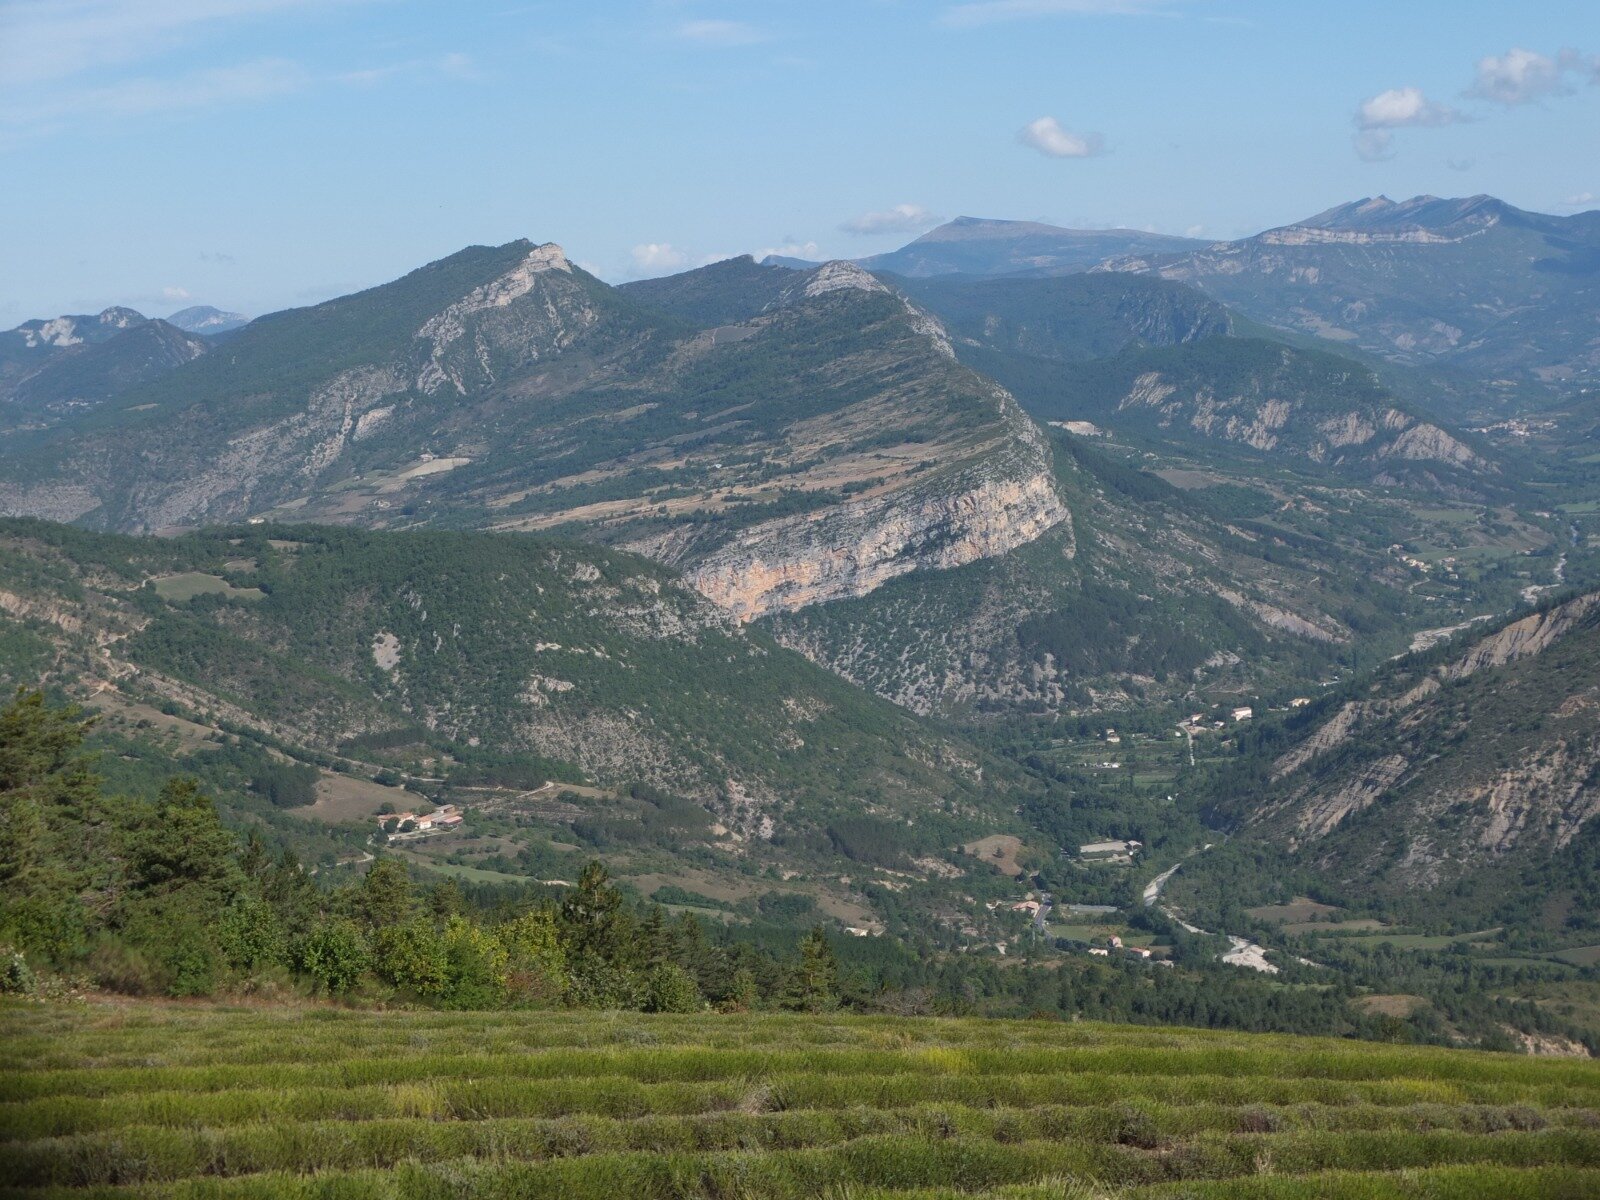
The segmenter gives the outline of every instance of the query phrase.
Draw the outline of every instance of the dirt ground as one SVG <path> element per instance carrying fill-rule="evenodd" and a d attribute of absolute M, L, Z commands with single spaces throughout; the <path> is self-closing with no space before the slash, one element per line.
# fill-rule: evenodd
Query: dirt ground
<path fill-rule="evenodd" d="M 1012 835 L 995 834 L 964 845 L 963 851 L 1000 870 L 1004 874 L 1014 877 L 1022 875 L 1023 870 L 1016 858 L 1023 848 L 1023 841 Z"/>
<path fill-rule="evenodd" d="M 312 805 L 287 811 L 306 819 L 337 823 L 362 820 L 376 816 L 380 806 L 386 803 L 392 804 L 397 812 L 404 812 L 423 802 L 421 797 L 402 788 L 386 786 L 371 781 L 323 770 L 317 784 L 317 801 Z"/>

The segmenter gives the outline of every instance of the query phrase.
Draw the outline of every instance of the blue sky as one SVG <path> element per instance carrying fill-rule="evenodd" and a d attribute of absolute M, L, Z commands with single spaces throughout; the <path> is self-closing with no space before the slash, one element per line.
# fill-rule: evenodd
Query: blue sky
<path fill-rule="evenodd" d="M 848 257 L 899 246 L 939 219 L 962 214 L 1236 237 L 1366 195 L 1493 193 L 1525 207 L 1561 213 L 1600 206 L 1600 6 L 1592 0 L 1294 3 L 1277 0 L 593 0 L 589 3 L 389 0 L 0 0 L 0 324 L 124 303 L 157 315 L 200 301 L 257 314 L 370 286 L 471 243 L 550 239 L 614 282 L 749 251 Z"/>

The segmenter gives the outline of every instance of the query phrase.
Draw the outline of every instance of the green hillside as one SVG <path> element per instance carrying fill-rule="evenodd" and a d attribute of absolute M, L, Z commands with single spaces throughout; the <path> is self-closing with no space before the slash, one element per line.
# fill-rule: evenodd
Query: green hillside
<path fill-rule="evenodd" d="M 846 1196 L 877 1200 L 1038 1200 L 1161 1197 L 1359 1198 L 1588 1197 L 1600 1186 L 1600 1067 L 1468 1053 L 1082 1024 L 735 1015 L 659 1016 L 356 1013 L 325 1009 L 134 1008 L 92 1005 L 0 1008 L 6 1078 L 0 1086 L 0 1167 L 14 1196 L 384 1198 L 554 1196 L 675 1200 Z"/>
<path fill-rule="evenodd" d="M 1227 309 L 1188 286 L 1148 277 L 1114 273 L 1094 273 L 1032 279 L 975 280 L 963 278 L 895 279 L 897 286 L 944 321 L 954 335 L 990 349 L 1017 352 L 1038 357 L 1074 361 L 1108 357 L 1130 347 L 1179 344 L 1227 335 L 1233 323 Z"/>
<path fill-rule="evenodd" d="M 1061 362 L 979 349 L 970 355 L 974 365 L 1008 385 L 1031 413 L 1043 420 L 1087 420 L 1118 431 L 1179 446 L 1216 444 L 1226 451 L 1360 479 L 1466 494 L 1502 492 L 1496 454 L 1470 435 L 1450 431 L 1395 397 L 1370 370 L 1346 357 L 1249 337 L 1213 337 L 1187 344 L 1130 349 L 1088 362 Z"/>
<path fill-rule="evenodd" d="M 9 610 L 0 628 L 0 676 L 8 686 L 44 681 L 96 706 L 130 739 L 173 738 L 148 752 L 237 791 L 226 764 L 258 777 L 264 753 L 322 769 L 314 817 L 359 831 L 347 844 L 360 848 L 379 803 L 456 802 L 482 813 L 485 839 L 477 860 L 513 878 L 571 871 L 580 844 L 640 873 L 692 865 L 745 895 L 762 890 L 733 879 L 770 868 L 837 861 L 830 834 L 856 821 L 902 827 L 895 854 L 933 852 L 994 828 L 1026 779 L 735 622 L 651 562 L 598 548 L 524 536 L 443 533 L 383 534 L 315 527 L 256 526 L 167 540 L 98 535 L 32 522 L 0 523 L 0 590 Z M 642 785 L 685 807 L 669 818 L 628 792 Z M 832 884 L 844 912 L 867 917 L 850 885 Z M 543 800 L 523 796 L 554 779 Z M 362 791 L 349 778 L 386 785 Z M 297 818 L 278 816 L 280 836 Z"/>

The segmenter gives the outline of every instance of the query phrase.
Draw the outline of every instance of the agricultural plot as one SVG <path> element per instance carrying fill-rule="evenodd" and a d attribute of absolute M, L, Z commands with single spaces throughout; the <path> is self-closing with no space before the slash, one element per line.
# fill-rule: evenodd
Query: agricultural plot
<path fill-rule="evenodd" d="M 773 1015 L 658 1017 L 593 1013 L 400 1013 L 83 1004 L 0 1008 L 0 1175 L 12 1196 L 273 1198 L 550 1197 L 615 1200 L 794 1197 L 1034 1200 L 1099 1197 L 1572 1197 L 1600 1195 L 1600 1068 L 1591 1063 L 1305 1039 L 1062 1023 Z"/>

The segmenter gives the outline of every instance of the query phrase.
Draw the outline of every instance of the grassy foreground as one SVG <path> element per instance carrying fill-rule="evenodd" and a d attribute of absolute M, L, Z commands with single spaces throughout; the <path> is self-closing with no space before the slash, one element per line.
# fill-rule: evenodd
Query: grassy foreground
<path fill-rule="evenodd" d="M 374 1013 L 316 1009 L 14 1004 L 0 1007 L 0 1175 L 6 1195 L 379 1198 L 440 1197 L 682 1198 L 1073 1197 L 1589 1197 L 1600 1195 L 1600 1067 L 1592 1063 L 1287 1037 L 1043 1022 L 787 1016 L 653 1016 L 599 1013 Z"/>

